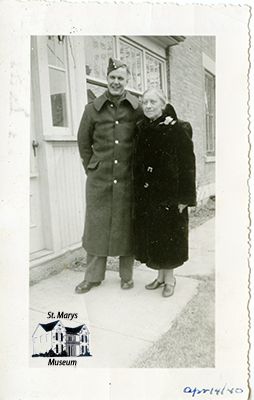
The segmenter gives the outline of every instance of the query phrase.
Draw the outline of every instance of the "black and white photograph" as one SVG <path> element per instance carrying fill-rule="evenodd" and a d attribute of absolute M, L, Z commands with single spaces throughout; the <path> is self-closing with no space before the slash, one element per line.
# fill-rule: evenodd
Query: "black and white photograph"
<path fill-rule="evenodd" d="M 39 322 L 54 322 L 61 311 L 67 320 L 76 312 L 75 323 L 87 323 L 91 338 L 92 355 L 83 367 L 198 368 L 214 367 L 215 359 L 215 266 L 214 253 L 216 124 L 216 58 L 216 41 L 214 36 L 71 36 L 57 35 L 31 37 L 31 107 L 30 246 L 30 280 L 31 284 L 30 313 L 32 328 Z M 53 347 L 56 357 L 69 348 L 68 354 L 79 355 L 78 336 L 73 338 L 73 346 L 66 345 L 65 337 L 60 334 Z M 42 337 L 42 354 L 52 348 L 50 343 Z M 40 340 L 35 334 L 33 344 Z M 53 316 L 47 317 L 51 309 Z"/>
<path fill-rule="evenodd" d="M 14 1 L 12 5 L 2 2 L 0 60 L 2 92 L 3 135 L 0 148 L 0 169 L 3 194 L 1 198 L 1 303 L 3 358 L 1 399 L 47 400 L 56 399 L 122 400 L 249 399 L 251 387 L 250 379 L 252 322 L 251 317 L 251 157 L 251 84 L 253 49 L 251 45 L 251 7 L 246 4 L 190 4 L 117 2 L 51 1 Z"/>

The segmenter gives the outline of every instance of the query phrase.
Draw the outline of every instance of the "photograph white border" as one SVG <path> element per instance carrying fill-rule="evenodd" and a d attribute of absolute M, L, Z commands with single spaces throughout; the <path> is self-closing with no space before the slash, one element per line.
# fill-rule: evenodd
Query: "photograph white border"
<path fill-rule="evenodd" d="M 182 392 L 185 386 L 204 388 L 223 388 L 226 383 L 229 387 L 244 388 L 243 394 L 223 394 L 224 399 L 248 399 L 248 311 L 247 306 L 249 297 L 248 284 L 249 273 L 248 262 L 248 184 L 249 168 L 248 159 L 249 145 L 248 114 L 249 30 L 250 8 L 246 5 L 225 5 L 211 6 L 199 5 L 143 4 L 123 3 L 105 4 L 77 2 L 14 2 L 9 5 L 5 2 L 1 4 L 1 38 L 1 80 L 4 84 L 0 107 L 3 118 L 2 128 L 5 134 L 1 136 L 1 182 L 3 193 L 1 224 L 3 230 L 1 278 L 2 284 L 1 313 L 4 322 L 1 331 L 2 343 L 6 344 L 1 372 L 4 384 L 1 390 L 4 399 L 60 399 L 77 398 L 127 400 L 174 399 L 181 400 L 192 396 Z M 29 243 L 29 128 L 30 102 L 30 35 L 60 34 L 91 35 L 119 35 L 124 34 L 147 35 L 216 35 L 217 118 L 216 127 L 217 142 L 216 171 L 216 369 L 98 369 L 94 370 L 62 368 L 28 368 L 28 338 L 29 270 L 28 265 Z M 219 398 L 217 394 L 201 395 L 195 396 L 202 400 Z"/>

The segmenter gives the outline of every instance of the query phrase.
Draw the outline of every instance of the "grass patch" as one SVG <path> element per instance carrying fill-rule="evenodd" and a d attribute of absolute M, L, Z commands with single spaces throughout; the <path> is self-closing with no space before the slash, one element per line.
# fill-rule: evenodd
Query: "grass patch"
<path fill-rule="evenodd" d="M 132 366 L 135 368 L 213 368 L 215 363 L 215 325 L 214 320 L 215 312 L 214 307 L 215 301 L 214 276 L 204 277 L 200 281 L 197 294 L 187 305 L 179 316 L 174 321 L 171 328 L 141 356 L 136 361 Z"/>

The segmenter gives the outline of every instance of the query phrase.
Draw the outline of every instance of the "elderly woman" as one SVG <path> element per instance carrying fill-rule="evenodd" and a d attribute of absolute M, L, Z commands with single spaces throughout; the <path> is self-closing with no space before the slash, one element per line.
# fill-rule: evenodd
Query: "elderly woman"
<path fill-rule="evenodd" d="M 167 297 L 173 295 L 176 282 L 174 275 L 174 269 L 182 265 L 188 258 L 188 206 L 196 205 L 195 176 L 195 157 L 193 151 L 193 144 L 190 136 L 187 132 L 191 127 L 189 123 L 178 120 L 174 109 L 170 104 L 166 104 L 166 98 L 162 90 L 154 89 L 149 89 L 144 93 L 142 101 L 144 117 L 138 124 L 138 132 L 136 142 L 134 166 L 135 210 L 135 256 L 137 260 L 158 271 L 157 279 L 145 286 L 149 291 L 163 286 L 162 296 Z"/>

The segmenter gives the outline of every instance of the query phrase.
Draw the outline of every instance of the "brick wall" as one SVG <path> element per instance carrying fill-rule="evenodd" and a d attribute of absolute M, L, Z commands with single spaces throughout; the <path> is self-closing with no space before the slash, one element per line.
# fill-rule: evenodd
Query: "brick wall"
<path fill-rule="evenodd" d="M 215 163 L 206 163 L 206 149 L 205 114 L 204 91 L 204 74 L 202 54 L 204 53 L 215 62 L 215 37 L 209 37 L 191 36 L 193 37 L 188 37 L 180 44 L 169 48 L 168 53 L 168 67 L 169 91 L 168 95 L 171 103 L 173 104 L 180 119 L 188 120 L 192 124 L 193 130 L 193 138 L 196 156 L 197 176 L 197 183 L 198 187 L 211 184 L 215 182 Z"/>

